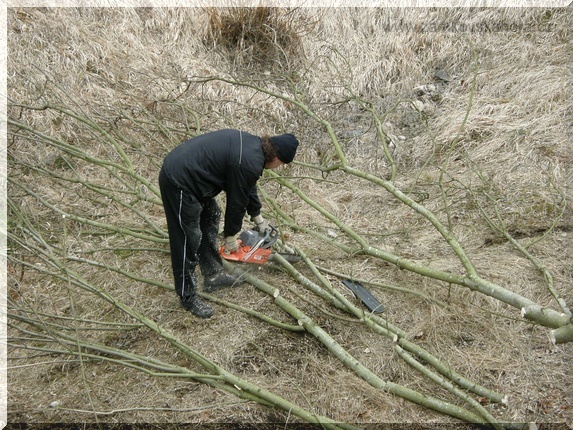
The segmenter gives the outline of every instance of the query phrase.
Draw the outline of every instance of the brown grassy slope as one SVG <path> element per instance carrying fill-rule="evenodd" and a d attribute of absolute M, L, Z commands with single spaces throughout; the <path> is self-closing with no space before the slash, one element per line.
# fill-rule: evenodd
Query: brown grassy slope
<path fill-rule="evenodd" d="M 299 30 L 303 55 L 289 61 L 274 52 L 273 63 L 259 64 L 247 51 L 234 56 L 208 43 L 208 11 L 197 9 L 10 9 L 8 21 L 9 99 L 15 103 L 64 105 L 119 126 L 135 170 L 154 184 L 163 154 L 189 134 L 233 126 L 257 133 L 294 131 L 304 142 L 297 160 L 315 164 L 332 156 L 331 143 L 325 131 L 288 104 L 248 90 L 218 82 L 189 86 L 191 76 L 263 77 L 270 89 L 288 91 L 275 77 L 277 73 L 293 77 L 309 105 L 332 122 L 352 165 L 383 175 L 389 173 L 370 119 L 356 102 L 343 102 L 351 93 L 371 101 L 393 142 L 398 186 L 411 191 L 451 226 L 483 276 L 538 302 L 556 307 L 540 276 L 527 260 L 485 224 L 479 205 L 493 218 L 496 208 L 510 232 L 550 269 L 559 292 L 568 303 L 573 302 L 571 231 L 571 58 L 570 21 L 562 10 L 340 9 L 295 12 L 286 19 Z M 519 312 L 485 296 L 399 271 L 376 259 L 348 255 L 303 233 L 293 233 L 291 240 L 319 264 L 367 279 L 414 289 L 449 305 L 445 308 L 417 296 L 373 288 L 386 307 L 386 316 L 419 343 L 469 378 L 510 396 L 508 406 L 487 405 L 493 415 L 504 420 L 573 423 L 571 345 L 551 346 L 545 329 L 520 322 Z M 445 422 L 451 420 L 374 389 L 357 378 L 312 337 L 284 332 L 219 304 L 214 319 L 200 322 L 179 309 L 172 292 L 128 280 L 114 272 L 68 262 L 86 278 L 155 320 L 222 366 L 319 413 L 346 422 Z M 9 352 L 9 410 L 11 422 L 139 422 L 286 421 L 288 417 L 194 382 L 156 378 L 113 364 L 73 360 L 63 356 L 46 356 L 14 347 L 24 340 L 14 340 Z M 426 222 L 377 188 L 334 172 L 326 181 L 300 179 L 297 184 L 321 205 L 379 246 L 430 266 L 459 272 L 461 266 L 442 239 Z M 130 187 L 94 164 L 62 155 L 47 145 L 16 138 L 9 142 L 9 175 L 25 183 L 46 200 L 73 213 L 133 229 L 163 228 L 162 210 L 151 190 L 141 190 L 149 200 L 136 204 L 149 224 L 117 202 L 105 203 L 83 187 L 51 176 L 72 177 L 130 194 Z M 153 244 L 107 234 L 61 217 L 11 186 L 10 193 L 38 228 L 60 249 L 169 284 L 171 275 L 164 242 Z M 113 307 L 62 282 L 9 264 L 11 298 L 24 309 L 79 319 L 132 322 Z M 449 397 L 412 370 L 394 354 L 391 343 L 354 324 L 318 311 L 291 292 L 286 295 L 305 309 L 347 349 L 384 379 Z M 99 158 L 117 160 L 118 155 L 98 133 L 89 133 L 64 114 L 32 112 L 11 106 L 8 113 Z M 142 328 L 128 331 L 93 331 L 87 338 L 185 366 L 197 366 Z M 333 236 L 341 233 L 291 194 L 268 182 L 263 186 L 300 225 Z M 248 285 L 217 296 L 283 320 L 287 317 L 256 289 Z M 282 273 L 259 271 L 265 280 L 311 298 Z M 316 171 L 294 165 L 285 174 L 316 178 Z M 454 78 L 447 84 L 434 78 L 435 68 L 448 71 Z M 41 264 L 23 248 L 17 254 Z M 60 409 L 47 407 L 57 400 Z"/>

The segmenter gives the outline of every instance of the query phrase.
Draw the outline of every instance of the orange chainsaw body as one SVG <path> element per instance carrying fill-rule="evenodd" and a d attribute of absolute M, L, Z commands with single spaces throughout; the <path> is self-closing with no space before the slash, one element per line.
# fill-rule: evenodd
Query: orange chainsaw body
<path fill-rule="evenodd" d="M 268 261 L 272 251 L 271 249 L 265 248 L 260 247 L 251 253 L 252 247 L 248 245 L 244 245 L 239 239 L 239 249 L 235 252 L 226 252 L 224 245 L 220 249 L 220 253 L 221 257 L 228 261 L 237 262 L 257 264 L 264 264 Z"/>
<path fill-rule="evenodd" d="M 239 245 L 238 250 L 234 252 L 226 252 L 224 245 L 220 249 L 220 256 L 228 261 L 237 262 L 259 264 L 265 264 L 269 259 L 272 253 L 271 246 L 277 241 L 278 235 L 278 230 L 274 227 L 269 225 L 269 229 L 262 233 L 257 230 L 246 230 L 241 233 L 237 241 Z"/>

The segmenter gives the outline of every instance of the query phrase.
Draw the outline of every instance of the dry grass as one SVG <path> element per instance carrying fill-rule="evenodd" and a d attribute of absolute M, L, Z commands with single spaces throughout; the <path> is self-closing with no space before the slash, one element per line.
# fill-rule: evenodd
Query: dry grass
<path fill-rule="evenodd" d="M 318 20 L 299 8 L 282 8 L 259 6 L 251 8 L 236 7 L 222 8 L 212 7 L 206 9 L 209 16 L 208 23 L 208 28 L 205 41 L 207 47 L 223 48 L 228 51 L 230 57 L 238 71 L 242 69 L 249 70 L 266 67 L 284 73 L 289 67 L 289 58 L 299 58 L 302 54 L 301 38 L 312 31 Z"/>
<path fill-rule="evenodd" d="M 494 218 L 490 194 L 510 232 L 550 269 L 560 294 L 569 304 L 573 302 L 572 233 L 571 56 L 570 19 L 562 9 L 407 9 L 243 10 L 147 8 L 127 9 L 10 8 L 8 12 L 8 95 L 11 103 L 55 103 L 85 111 L 130 145 L 124 147 L 137 172 L 154 184 L 163 155 L 186 136 L 223 127 L 239 127 L 255 133 L 294 132 L 302 139 L 299 161 L 316 164 L 332 155 L 332 145 L 323 130 L 288 103 L 220 81 L 192 84 L 192 77 L 255 74 L 277 92 L 283 91 L 279 64 L 310 106 L 333 123 L 352 165 L 382 175 L 388 173 L 370 116 L 355 102 L 344 102 L 352 95 L 371 100 L 394 143 L 398 186 L 415 194 L 444 221 L 448 219 L 482 276 L 542 304 L 556 307 L 540 276 L 526 259 L 486 226 L 478 205 Z M 509 405 L 486 405 L 496 419 L 526 422 L 573 424 L 572 345 L 551 346 L 546 329 L 522 322 L 517 310 L 477 293 L 407 273 L 372 257 L 348 256 L 306 234 L 291 232 L 290 242 L 304 249 L 317 264 L 375 281 L 418 291 L 433 299 L 448 302 L 447 308 L 417 296 L 384 289 L 372 289 L 386 307 L 385 316 L 414 340 L 468 378 L 510 396 Z M 215 304 L 217 315 L 207 322 L 193 318 L 179 308 L 172 292 L 128 279 L 110 270 L 69 262 L 82 276 L 165 327 L 217 364 L 318 414 L 353 423 L 446 423 L 452 420 L 375 389 L 358 378 L 310 335 L 285 332 L 225 306 Z M 153 377 L 117 364 L 40 354 L 16 348 L 9 344 L 9 422 L 243 423 L 294 422 L 292 417 L 189 380 Z M 146 231 L 164 227 L 162 210 L 151 189 L 134 190 L 100 166 L 59 153 L 45 144 L 9 138 L 9 175 L 27 184 L 49 202 L 78 214 L 114 225 Z M 383 248 L 432 267 L 460 272 L 460 264 L 441 237 L 420 217 L 379 189 L 337 172 L 320 181 L 311 169 L 295 164 L 284 171 L 301 189 L 347 224 Z M 12 186 L 9 195 L 58 249 L 166 283 L 172 282 L 166 245 L 109 234 L 63 218 Z M 390 341 L 311 305 L 318 300 L 281 272 L 260 269 L 260 277 L 277 286 L 359 360 L 385 380 L 450 397 L 414 371 L 395 354 Z M 10 299 L 25 309 L 78 319 L 133 323 L 124 313 L 98 298 L 13 263 L 8 266 Z M 117 160 L 118 156 L 102 136 L 53 111 L 34 112 L 11 106 L 8 114 L 101 158 Z M 86 338 L 194 369 L 197 365 L 144 328 L 81 333 Z M 275 183 L 265 182 L 265 189 L 300 226 L 326 234 L 341 234 L 333 226 Z M 217 293 L 217 297 L 292 323 L 262 292 L 247 284 L 239 289 Z M 77 178 L 122 192 L 149 221 L 77 184 L 66 182 L 63 177 Z M 446 85 L 434 79 L 435 68 L 446 70 L 456 78 Z M 14 246 L 13 253 L 41 265 L 25 250 Z M 474 77 L 476 85 L 467 121 L 462 129 Z M 260 24 L 269 32 L 253 40 L 251 30 Z M 433 94 L 416 91 L 422 85 L 435 85 Z M 342 294 L 351 295 L 332 278 Z"/>

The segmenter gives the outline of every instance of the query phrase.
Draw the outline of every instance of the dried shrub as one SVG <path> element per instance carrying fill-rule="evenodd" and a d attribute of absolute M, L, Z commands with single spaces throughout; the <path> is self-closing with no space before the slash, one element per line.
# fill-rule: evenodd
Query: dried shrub
<path fill-rule="evenodd" d="M 314 24 L 312 19 L 305 17 L 300 9 L 269 7 L 259 7 L 250 8 L 248 7 L 208 8 L 209 21 L 206 44 L 226 49 L 237 64 L 243 65 L 278 66 L 283 67 L 293 59 L 302 54 L 302 47 L 301 38 Z"/>

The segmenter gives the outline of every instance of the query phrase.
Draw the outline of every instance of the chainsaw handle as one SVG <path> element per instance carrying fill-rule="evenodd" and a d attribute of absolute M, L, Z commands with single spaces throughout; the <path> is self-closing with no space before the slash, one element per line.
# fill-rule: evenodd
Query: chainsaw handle
<path fill-rule="evenodd" d="M 264 242 L 266 242 L 263 247 L 264 248 L 269 248 L 273 245 L 275 244 L 279 237 L 279 233 L 278 229 L 273 226 L 270 223 L 268 229 L 266 229 L 264 236 Z"/>

